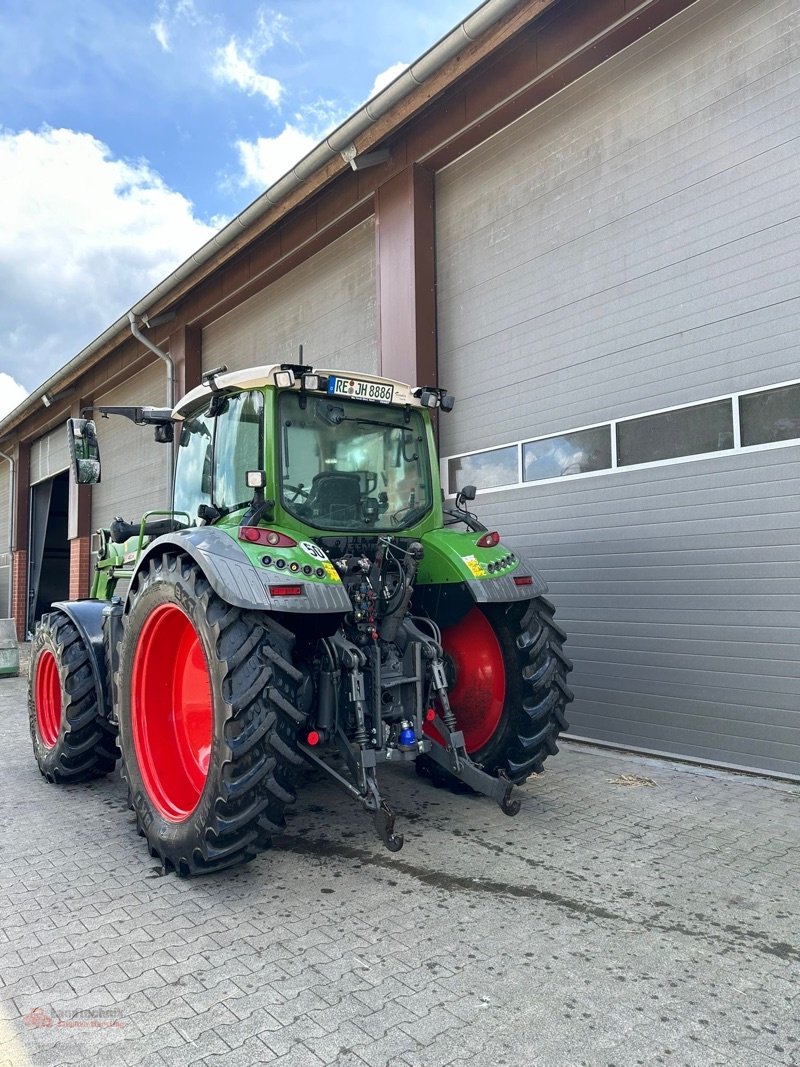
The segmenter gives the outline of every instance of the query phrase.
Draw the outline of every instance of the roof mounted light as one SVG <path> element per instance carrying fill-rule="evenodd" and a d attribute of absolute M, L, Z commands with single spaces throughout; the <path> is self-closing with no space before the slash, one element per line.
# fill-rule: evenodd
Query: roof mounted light
<path fill-rule="evenodd" d="M 314 373 L 315 374 L 305 374 L 301 381 L 302 386 L 306 389 L 326 392 L 328 388 L 328 378 L 325 376 Z"/>
<path fill-rule="evenodd" d="M 274 383 L 277 388 L 291 388 L 295 382 L 295 376 L 293 370 L 284 369 L 280 370 L 276 370 L 273 374 L 273 379 Z"/>
<path fill-rule="evenodd" d="M 430 408 L 435 408 L 440 407 L 443 411 L 448 412 L 452 411 L 455 404 L 455 397 L 448 393 L 445 389 L 431 386 L 426 386 L 415 390 L 413 395 L 419 399 L 422 406 Z"/>

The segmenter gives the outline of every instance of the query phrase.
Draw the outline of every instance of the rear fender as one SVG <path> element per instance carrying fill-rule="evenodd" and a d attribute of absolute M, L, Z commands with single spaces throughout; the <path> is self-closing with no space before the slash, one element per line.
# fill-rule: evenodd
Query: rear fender
<path fill-rule="evenodd" d="M 423 610 L 443 626 L 453 625 L 461 619 L 474 604 L 511 603 L 533 599 L 547 592 L 547 582 L 528 560 L 520 558 L 506 546 L 499 543 L 484 549 L 477 543 L 483 534 L 479 531 L 461 532 L 444 529 L 422 536 L 425 554 L 418 573 L 418 582 L 414 597 L 414 608 Z"/>
<path fill-rule="evenodd" d="M 105 640 L 103 626 L 103 618 L 110 605 L 108 601 L 92 599 L 52 603 L 51 612 L 58 611 L 67 616 L 77 629 L 90 652 L 90 665 L 99 707 L 103 709 L 106 717 L 110 717 L 111 704 L 108 678 Z"/>
<path fill-rule="evenodd" d="M 151 558 L 171 550 L 190 556 L 197 564 L 218 596 L 229 604 L 240 608 L 298 614 L 319 614 L 342 613 L 351 610 L 351 603 L 344 588 L 339 581 L 311 581 L 298 574 L 279 576 L 275 571 L 261 570 L 229 534 L 210 526 L 198 527 L 163 535 L 152 541 L 143 552 L 131 578 L 130 589 L 134 588 L 137 574 L 148 565 Z M 270 585 L 283 583 L 301 587 L 301 595 L 275 598 L 270 591 Z M 130 598 L 129 593 L 125 609 L 127 614 Z"/>

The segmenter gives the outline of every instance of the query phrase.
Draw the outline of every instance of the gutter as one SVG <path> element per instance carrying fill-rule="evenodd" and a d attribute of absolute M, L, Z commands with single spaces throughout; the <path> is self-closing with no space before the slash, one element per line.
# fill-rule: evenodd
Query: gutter
<path fill-rule="evenodd" d="M 522 0 L 486 0 L 478 8 L 316 146 L 291 169 L 107 329 L 28 396 L 23 402 L 0 422 L 0 439 L 9 433 L 24 416 L 38 405 L 44 393 L 54 391 L 95 354 L 130 326 L 135 319 L 145 315 L 157 300 L 167 298 L 172 290 L 211 259 L 324 166 L 338 158 L 356 168 L 358 156 L 353 142 L 390 110 L 420 86 L 467 46 L 479 38 L 497 22 L 520 4 Z M 148 341 L 137 335 L 149 347 Z"/>

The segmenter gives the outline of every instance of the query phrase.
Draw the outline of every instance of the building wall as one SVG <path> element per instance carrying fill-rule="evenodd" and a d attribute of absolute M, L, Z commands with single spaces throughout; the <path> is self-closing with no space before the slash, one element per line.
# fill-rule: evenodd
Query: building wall
<path fill-rule="evenodd" d="M 138 426 L 119 415 L 103 419 L 95 411 L 102 466 L 102 483 L 92 487 L 92 531 L 109 525 L 113 517 L 120 516 L 129 521 L 139 521 L 146 510 L 167 508 L 171 505 L 169 485 L 169 446 L 154 442 L 153 427 Z M 166 369 L 162 362 L 156 361 L 121 384 L 94 399 L 94 405 L 166 405 Z"/>
<path fill-rule="evenodd" d="M 0 457 L 0 617 L 9 618 L 10 609 L 11 554 L 10 547 L 11 543 L 10 538 L 11 503 L 9 495 L 9 490 L 11 483 L 11 470 L 9 462 Z"/>
<path fill-rule="evenodd" d="M 251 298 L 204 329 L 202 342 L 204 371 L 224 364 L 231 370 L 283 362 L 297 363 L 299 345 L 303 345 L 303 361 L 315 366 L 370 371 L 377 369 L 377 344 L 374 222 L 370 219 L 356 227 Z"/>
<path fill-rule="evenodd" d="M 441 420 L 443 453 L 455 455 L 798 379 L 794 350 L 800 315 L 796 284 L 800 255 L 796 234 L 796 98 L 800 87 L 799 12 L 789 0 L 766 5 L 754 0 L 700 2 L 581 79 L 439 174 L 436 187 L 440 380 L 459 398 L 454 418 Z M 576 666 L 572 719 L 576 734 L 738 764 L 800 773 L 800 716 L 796 697 L 800 660 L 800 570 L 796 540 L 800 514 L 795 477 L 800 446 L 788 444 L 748 451 L 732 439 L 721 455 L 509 488 L 480 497 L 480 515 L 538 560 L 552 587 Z M 482 467 L 490 483 L 499 477 L 488 458 Z"/>

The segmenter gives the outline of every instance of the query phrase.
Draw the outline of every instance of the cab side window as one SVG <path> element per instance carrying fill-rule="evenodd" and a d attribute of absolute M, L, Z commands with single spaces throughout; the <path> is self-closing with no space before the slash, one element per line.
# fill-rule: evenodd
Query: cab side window
<path fill-rule="evenodd" d="M 213 503 L 218 509 L 230 511 L 248 505 L 254 492 L 246 486 L 246 471 L 261 469 L 263 465 L 262 427 L 263 423 L 263 396 L 259 391 L 238 393 L 230 397 L 218 415 L 214 445 L 214 470 Z"/>
<path fill-rule="evenodd" d="M 211 503 L 212 485 L 212 466 L 214 421 L 205 411 L 186 419 L 181 428 L 175 471 L 175 480 L 173 508 L 177 512 L 185 512 L 196 525 L 199 505 Z"/>
<path fill-rule="evenodd" d="M 225 400 L 213 417 L 207 407 L 186 419 L 181 430 L 175 473 L 174 510 L 187 513 L 196 524 L 198 508 L 204 504 L 213 505 L 224 514 L 248 505 L 253 495 L 246 485 L 246 472 L 263 467 L 263 395 L 257 391 L 234 394 Z"/>

